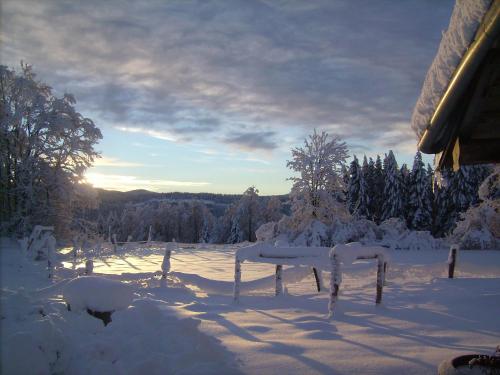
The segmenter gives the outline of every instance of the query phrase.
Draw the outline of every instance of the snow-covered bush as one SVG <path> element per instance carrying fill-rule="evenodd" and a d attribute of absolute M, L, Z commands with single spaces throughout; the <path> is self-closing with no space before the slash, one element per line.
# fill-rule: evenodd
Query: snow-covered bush
<path fill-rule="evenodd" d="M 500 249 L 500 167 L 496 167 L 495 171 L 483 182 L 479 189 L 479 196 L 482 201 L 479 205 L 469 208 L 465 213 L 461 215 L 461 219 L 450 237 L 451 240 L 460 244 L 462 248 L 469 249 Z"/>
<path fill-rule="evenodd" d="M 313 247 L 320 246 L 329 246 L 330 244 L 329 228 L 324 224 L 318 220 L 311 220 L 308 224 L 293 240 L 293 246 L 309 246 Z"/>
<path fill-rule="evenodd" d="M 448 247 L 445 241 L 441 239 L 437 239 L 433 237 L 429 231 L 407 231 L 396 241 L 386 241 L 391 243 L 391 247 L 396 249 L 411 250 L 419 250 L 438 249 Z"/>
<path fill-rule="evenodd" d="M 397 218 L 392 218 L 385 220 L 380 224 L 379 227 L 382 233 L 382 237 L 388 239 L 392 238 L 396 239 L 400 237 L 408 231 L 406 223 L 403 219 Z"/>
<path fill-rule="evenodd" d="M 332 245 L 353 242 L 360 242 L 364 244 L 373 243 L 380 238 L 380 231 L 377 225 L 372 221 L 365 219 L 359 219 L 357 220 L 341 221 L 339 220 L 335 222 L 332 228 L 333 229 L 331 239 Z"/>
<path fill-rule="evenodd" d="M 261 225 L 255 232 L 257 241 L 262 242 L 270 242 L 274 241 L 275 237 L 276 237 L 278 228 L 278 224 L 276 222 L 272 221 Z"/>

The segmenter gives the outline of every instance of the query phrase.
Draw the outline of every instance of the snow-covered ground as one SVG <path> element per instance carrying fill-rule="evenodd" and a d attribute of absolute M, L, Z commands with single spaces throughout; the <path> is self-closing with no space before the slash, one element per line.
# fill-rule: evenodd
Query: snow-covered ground
<path fill-rule="evenodd" d="M 66 269 L 56 268 L 54 282 L 49 282 L 43 264 L 24 260 L 14 243 L 4 240 L 1 252 L 1 274 L 2 296 L 1 307 L 2 373 L 17 373 L 26 365 L 29 373 L 162 373 L 337 374 L 434 374 L 441 360 L 464 353 L 491 353 L 500 339 L 500 251 L 460 251 L 456 279 L 447 280 L 447 251 L 391 251 L 391 260 L 382 305 L 375 306 L 375 264 L 369 260 L 344 267 L 343 283 L 333 319 L 327 318 L 328 292 L 316 293 L 312 272 L 306 268 L 285 268 L 284 275 L 287 295 L 274 298 L 274 265 L 247 263 L 242 264 L 242 285 L 240 303 L 235 305 L 232 299 L 235 248 L 227 246 L 185 246 L 173 252 L 168 287 L 161 287 L 159 276 L 152 273 L 160 270 L 163 254 L 162 248 L 149 250 L 142 254 L 135 251 L 94 259 L 94 272 L 109 279 L 127 282 L 137 294 L 130 308 L 114 313 L 108 326 L 83 312 L 68 312 L 60 297 L 66 280 L 76 274 L 67 254 Z M 323 273 L 326 286 L 330 275 Z"/>

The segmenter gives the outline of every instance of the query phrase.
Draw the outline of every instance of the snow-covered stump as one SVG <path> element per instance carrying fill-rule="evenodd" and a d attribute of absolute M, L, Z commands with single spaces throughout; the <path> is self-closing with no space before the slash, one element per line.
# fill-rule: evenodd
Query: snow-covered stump
<path fill-rule="evenodd" d="M 176 247 L 176 243 L 174 242 L 170 242 L 166 244 L 165 249 L 165 254 L 162 263 L 162 267 L 161 265 L 162 270 L 161 285 L 166 287 L 167 285 L 167 277 L 169 270 L 170 272 L 171 265 L 170 263 L 171 253 Z"/>
<path fill-rule="evenodd" d="M 234 276 L 235 282 L 234 280 L 233 298 L 234 302 L 238 303 L 239 301 L 240 292 L 241 274 L 241 263 L 237 256 L 236 258 L 235 256 L 235 272 Z"/>
<path fill-rule="evenodd" d="M 334 308 L 338 297 L 341 280 L 341 264 L 336 253 L 332 252 L 330 256 L 331 267 L 330 290 L 330 297 L 328 307 L 329 318 L 333 317 Z"/>
<path fill-rule="evenodd" d="M 276 272 L 275 279 L 276 283 L 275 288 L 275 296 L 278 296 L 283 294 L 283 282 L 282 278 L 283 266 L 281 265 L 276 265 Z"/>
<path fill-rule="evenodd" d="M 127 308 L 133 300 L 134 295 L 132 287 L 125 283 L 100 277 L 92 276 L 82 276 L 69 281 L 63 289 L 63 298 L 66 302 L 68 311 L 78 312 L 79 311 L 85 311 L 89 314 L 103 321 L 105 326 L 110 322 L 113 312 Z"/>
<path fill-rule="evenodd" d="M 452 279 L 454 277 L 454 273 L 457 259 L 458 251 L 458 245 L 452 245 L 450 248 L 448 259 L 448 278 Z"/>

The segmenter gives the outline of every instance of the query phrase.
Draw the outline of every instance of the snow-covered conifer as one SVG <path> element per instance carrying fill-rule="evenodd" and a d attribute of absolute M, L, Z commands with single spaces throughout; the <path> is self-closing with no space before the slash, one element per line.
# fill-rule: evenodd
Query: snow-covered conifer
<path fill-rule="evenodd" d="M 409 213 L 407 222 L 411 229 L 420 230 L 430 230 L 432 223 L 432 197 L 429 190 L 430 182 L 429 176 L 428 176 L 423 162 L 421 153 L 418 150 L 415 156 L 410 179 L 409 190 L 408 213 Z"/>
<path fill-rule="evenodd" d="M 357 159 L 356 155 L 354 155 L 349 168 L 349 183 L 347 189 L 347 205 L 350 213 L 353 214 L 356 210 L 359 200 L 360 185 L 361 173 L 361 168 Z"/>
<path fill-rule="evenodd" d="M 400 218 L 404 218 L 400 172 L 392 150 L 390 150 L 388 156 L 387 154 L 384 160 L 384 178 L 385 182 L 384 186 L 383 201 L 381 221 L 393 217 Z"/>

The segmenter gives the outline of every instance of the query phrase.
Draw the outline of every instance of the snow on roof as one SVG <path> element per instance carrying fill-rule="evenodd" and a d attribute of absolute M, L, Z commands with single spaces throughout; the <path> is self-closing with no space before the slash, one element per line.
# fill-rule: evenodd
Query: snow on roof
<path fill-rule="evenodd" d="M 428 126 L 438 104 L 446 89 L 456 69 L 465 53 L 472 42 L 485 14 L 489 10 L 492 0 L 457 0 L 456 4 L 452 13 L 448 29 L 443 34 L 441 42 L 437 53 L 427 73 L 422 89 L 421 94 L 415 106 L 411 122 L 411 126 L 420 140 L 424 132 Z"/>
<path fill-rule="evenodd" d="M 88 309 L 102 312 L 119 310 L 128 307 L 132 301 L 134 296 L 132 287 L 124 283 L 117 281 L 95 276 L 89 276 L 87 277 L 79 277 L 68 282 L 63 291 L 64 300 L 68 303 L 73 311 Z"/>

